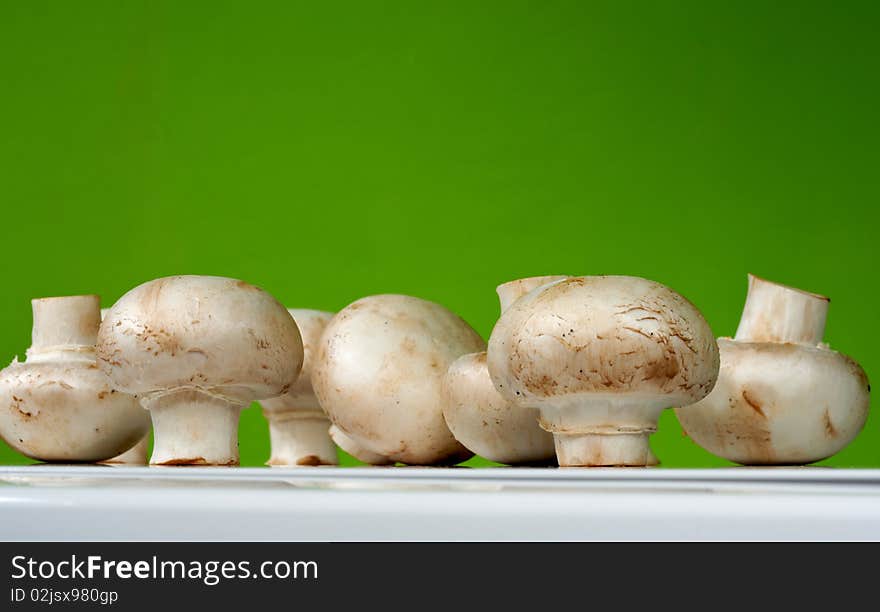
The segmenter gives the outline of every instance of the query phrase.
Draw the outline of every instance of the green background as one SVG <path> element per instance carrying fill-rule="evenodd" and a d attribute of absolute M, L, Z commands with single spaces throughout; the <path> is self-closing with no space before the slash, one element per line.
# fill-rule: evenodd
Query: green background
<path fill-rule="evenodd" d="M 0 302 L 0 357 L 22 356 L 30 341 L 31 297 L 99 292 L 107 306 L 131 287 L 155 277 L 184 273 L 234 276 L 264 287 L 289 306 L 337 310 L 364 295 L 388 292 L 411 294 L 442 303 L 462 315 L 487 337 L 497 316 L 495 285 L 514 278 L 555 273 L 640 275 L 671 285 L 701 308 L 718 336 L 734 333 L 745 294 L 747 272 L 832 296 L 826 340 L 861 363 L 870 376 L 880 370 L 878 339 L 878 128 L 880 45 L 877 2 L 642 1 L 576 2 L 42 2 L 6 1 L 0 4 L 0 182 L 2 193 L 3 298 Z M 683 437 L 673 413 L 666 411 L 652 445 L 666 467 L 726 465 Z M 260 465 L 269 457 L 266 424 L 255 405 L 242 414 L 241 451 L 243 465 Z M 880 435 L 876 413 L 857 440 L 827 465 L 880 466 Z M 3 446 L 0 463 L 27 462 Z"/>

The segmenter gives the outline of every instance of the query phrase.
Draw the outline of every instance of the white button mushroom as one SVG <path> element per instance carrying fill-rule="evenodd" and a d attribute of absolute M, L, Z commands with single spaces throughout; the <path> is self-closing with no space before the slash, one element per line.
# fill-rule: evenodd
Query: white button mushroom
<path fill-rule="evenodd" d="M 36 299 L 32 301 L 33 315 L 32 344 L 23 363 L 16 360 L 0 373 L 0 434 L 11 447 L 29 457 L 43 461 L 96 462 L 110 458 L 133 447 L 149 430 L 149 417 L 134 398 L 114 389 L 110 381 L 98 368 L 95 355 L 95 342 L 100 320 L 98 295 Z"/>
<path fill-rule="evenodd" d="M 330 433 L 342 448 L 359 459 L 372 463 L 399 462 L 418 465 L 455 464 L 471 455 L 451 434 L 442 416 L 441 381 L 450 363 L 462 354 L 478 351 L 485 347 L 485 342 L 464 320 L 440 305 L 413 297 L 398 295 L 377 295 L 358 300 L 339 312 L 328 325 L 322 337 L 312 375 L 312 385 L 321 405 L 327 412 L 335 427 Z"/>
<path fill-rule="evenodd" d="M 833 455 L 850 443 L 864 426 L 868 412 L 870 387 L 865 373 L 859 365 L 847 356 L 831 350 L 822 343 L 829 300 L 825 297 L 774 283 L 749 275 L 749 287 L 741 320 L 734 339 L 719 338 L 721 369 L 716 387 L 706 398 L 692 405 L 676 409 L 677 416 L 686 433 L 699 445 L 714 454 L 735 462 L 748 465 L 797 464 L 811 463 Z"/>
<path fill-rule="evenodd" d="M 719 369 L 718 351 L 711 329 L 699 311 L 681 295 L 658 283 L 641 278 L 617 276 L 574 277 L 544 285 L 516 301 L 499 319 L 490 337 L 488 352 L 488 372 L 498 392 L 511 403 L 539 409 L 541 427 L 553 433 L 560 466 L 647 465 L 657 462 L 649 447 L 649 435 L 655 431 L 659 415 L 664 408 L 703 398 L 713 388 Z"/>
<path fill-rule="evenodd" d="M 268 293 L 243 281 L 219 277 L 179 276 L 152 280 L 129 291 L 108 311 L 98 334 L 98 362 L 119 389 L 138 396 L 153 418 L 154 441 L 151 464 L 170 465 L 235 465 L 239 459 L 237 435 L 240 411 L 252 401 L 283 395 L 290 389 L 299 374 L 303 357 L 302 341 L 296 324 L 286 309 Z"/>
<path fill-rule="evenodd" d="M 348 436 L 335 425 L 331 425 L 329 432 L 332 439 L 338 446 L 357 459 L 365 463 L 376 466 L 394 465 L 395 461 L 388 457 L 372 451 L 367 448 L 356 439 Z"/>
<path fill-rule="evenodd" d="M 137 444 L 128 450 L 116 456 L 101 462 L 102 464 L 115 465 L 146 465 L 148 462 L 148 453 L 149 433 L 147 433 Z M 106 315 L 109 312 L 109 308 L 100 308 L 101 321 Z M 148 416 L 145 410 L 144 414 Z"/>
<path fill-rule="evenodd" d="M 444 378 L 443 391 L 444 400 L 443 413 L 447 424 L 455 437 L 467 448 L 478 455 L 495 462 L 518 465 L 540 465 L 555 464 L 556 458 L 553 436 L 538 425 L 538 412 L 535 408 L 523 406 L 507 401 L 494 387 L 488 373 L 486 351 L 461 356 L 451 364 Z M 516 280 L 501 285 L 497 288 L 502 314 L 518 299 L 530 291 L 545 284 L 566 278 L 565 276 L 543 276 Z"/>
<path fill-rule="evenodd" d="M 309 466 L 338 464 L 337 448 L 329 434 L 330 421 L 320 405 L 311 387 L 311 373 L 314 355 L 325 327 L 333 317 L 333 313 L 304 309 L 289 309 L 290 313 L 298 325 L 303 341 L 304 358 L 301 373 L 295 384 L 282 396 L 261 401 L 262 410 L 269 423 L 271 446 L 271 456 L 267 464 L 273 466 Z"/>
<path fill-rule="evenodd" d="M 100 463 L 111 465 L 146 465 L 148 462 L 148 447 L 149 435 L 146 435 L 134 446 L 127 451 L 109 459 L 103 461 Z"/>

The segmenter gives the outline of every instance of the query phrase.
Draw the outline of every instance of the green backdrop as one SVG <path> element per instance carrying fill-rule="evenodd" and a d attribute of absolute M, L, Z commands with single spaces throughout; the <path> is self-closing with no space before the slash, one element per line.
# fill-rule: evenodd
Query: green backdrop
<path fill-rule="evenodd" d="M 745 294 L 747 271 L 833 297 L 826 339 L 874 375 L 880 370 L 877 330 L 880 105 L 878 3 L 782 1 L 434 2 L 22 2 L 0 4 L 0 187 L 2 195 L 3 298 L 0 302 L 0 355 L 5 362 L 29 346 L 31 297 L 98 292 L 107 306 L 133 286 L 152 278 L 182 273 L 232 276 L 263 286 L 289 306 L 337 310 L 364 294 L 402 292 L 444 303 L 488 336 L 497 315 L 495 285 L 519 277 L 552 273 L 641 275 L 668 284 L 700 306 L 718 336 L 734 333 Z M 666 467 L 726 465 L 684 438 L 673 414 L 667 410 L 652 444 Z M 268 458 L 267 425 L 254 405 L 241 418 L 242 464 L 259 465 Z M 828 465 L 880 466 L 880 434 L 875 413 L 858 439 Z M 3 446 L 0 463 L 27 461 Z"/>

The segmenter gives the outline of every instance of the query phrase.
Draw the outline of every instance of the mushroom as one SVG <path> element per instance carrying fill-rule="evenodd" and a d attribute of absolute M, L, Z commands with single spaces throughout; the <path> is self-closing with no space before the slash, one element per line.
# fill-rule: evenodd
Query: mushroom
<path fill-rule="evenodd" d="M 393 465 L 395 461 L 385 456 L 370 450 L 360 443 L 354 438 L 349 437 L 335 425 L 331 425 L 329 432 L 332 440 L 341 448 L 349 454 L 362 462 L 370 465 L 379 466 Z"/>
<path fill-rule="evenodd" d="M 488 373 L 486 351 L 461 356 L 451 364 L 444 378 L 443 391 L 443 412 L 446 422 L 456 439 L 475 454 L 495 462 L 516 465 L 547 465 L 556 463 L 556 457 L 553 436 L 538 425 L 538 410 L 507 401 L 494 387 Z M 544 284 L 566 278 L 565 276 L 541 276 L 521 279 L 502 284 L 497 289 L 502 313 L 524 294 Z"/>
<path fill-rule="evenodd" d="M 128 450 L 121 454 L 99 463 L 110 465 L 147 465 L 148 459 L 149 431 L 137 444 Z M 101 308 L 100 313 L 102 322 L 110 308 Z M 148 417 L 148 414 L 144 410 L 144 414 Z"/>
<path fill-rule="evenodd" d="M 327 326 L 321 339 L 311 379 L 314 392 L 335 426 L 331 431 L 334 441 L 342 448 L 362 461 L 375 464 L 398 462 L 418 465 L 453 464 L 472 456 L 449 432 L 442 413 L 441 385 L 443 376 L 451 362 L 463 354 L 482 350 L 486 343 L 464 320 L 438 304 L 405 295 L 377 295 L 360 299 L 340 311 Z"/>
<path fill-rule="evenodd" d="M 688 436 L 709 452 L 735 462 L 748 465 L 778 465 L 811 463 L 834 455 L 851 442 L 864 426 L 868 415 L 870 386 L 864 370 L 850 357 L 829 349 L 822 341 L 829 302 L 828 298 L 749 275 L 747 296 L 740 323 L 734 338 L 718 338 L 721 366 L 719 378 L 714 390 L 699 402 L 676 409 L 678 419 Z"/>
<path fill-rule="evenodd" d="M 135 446 L 121 454 L 101 462 L 101 463 L 111 465 L 146 465 L 148 462 L 148 448 L 149 434 L 146 434 Z"/>
<path fill-rule="evenodd" d="M 204 276 L 176 276 L 149 281 L 129 291 L 113 305 L 100 327 L 97 349 L 99 365 L 119 389 L 137 396 L 151 415 L 155 441 L 150 464 L 169 465 L 236 465 L 239 461 L 237 434 L 240 411 L 253 401 L 285 394 L 296 380 L 302 364 L 303 350 L 299 329 L 287 310 L 268 293 L 241 280 Z"/>
<path fill-rule="evenodd" d="M 289 309 L 290 314 L 296 322 L 302 336 L 304 357 L 301 373 L 295 384 L 282 396 L 260 401 L 263 413 L 269 422 L 271 445 L 271 456 L 267 464 L 271 466 L 309 466 L 338 464 L 337 449 L 329 434 L 330 422 L 313 392 L 310 379 L 314 354 L 324 329 L 334 313 L 303 309 Z"/>
<path fill-rule="evenodd" d="M 110 380 L 96 367 L 95 344 L 100 319 L 98 295 L 77 296 L 32 299 L 33 319 L 32 343 L 22 364 L 16 359 L 0 373 L 0 434 L 13 449 L 35 460 L 61 462 L 96 462 L 108 459 L 133 447 L 149 430 L 149 418 L 136 399 L 114 389 Z"/>
<path fill-rule="evenodd" d="M 590 276 L 563 279 L 538 287 L 515 302 L 501 316 L 490 336 L 487 356 L 489 376 L 501 396 L 517 406 L 537 408 L 541 427 L 553 434 L 559 466 L 642 466 L 657 463 L 649 445 L 649 435 L 656 431 L 659 415 L 664 408 L 701 399 L 713 388 L 718 372 L 718 351 L 710 327 L 696 307 L 668 287 L 646 279 L 622 276 Z"/>

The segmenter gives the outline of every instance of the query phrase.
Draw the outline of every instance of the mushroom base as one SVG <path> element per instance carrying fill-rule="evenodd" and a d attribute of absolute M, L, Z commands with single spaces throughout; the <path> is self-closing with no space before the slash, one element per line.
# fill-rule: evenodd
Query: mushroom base
<path fill-rule="evenodd" d="M 639 432 L 635 433 L 594 433 L 572 434 L 554 433 L 554 439 L 558 461 L 561 467 L 634 466 L 640 467 L 658 465 L 658 460 L 650 449 L 649 440 L 650 432 Z"/>
<path fill-rule="evenodd" d="M 147 465 L 148 443 L 149 433 L 134 446 L 127 451 L 107 460 L 99 462 L 103 464 L 114 465 Z"/>
<path fill-rule="evenodd" d="M 568 398 L 568 404 L 552 406 L 544 406 L 539 409 L 539 425 L 545 430 L 553 434 L 558 463 L 561 467 L 590 466 L 647 466 L 659 463 L 649 446 L 649 438 L 656 430 L 659 417 L 665 406 L 667 400 L 640 396 L 620 397 L 601 397 L 594 394 L 588 398 L 580 397 Z"/>
<path fill-rule="evenodd" d="M 357 459 L 365 463 L 376 466 L 392 465 L 396 462 L 385 456 L 365 448 L 355 440 L 340 430 L 336 425 L 330 427 L 329 434 L 333 441 L 343 450 Z"/>
<path fill-rule="evenodd" d="M 325 415 L 312 412 L 293 412 L 275 413 L 264 410 L 264 415 L 268 418 L 271 446 L 271 456 L 266 465 L 273 466 L 303 466 L 338 465 L 338 456 L 336 446 L 329 435 L 330 421 Z"/>
<path fill-rule="evenodd" d="M 161 396 L 155 399 L 143 401 L 145 407 L 150 411 L 154 430 L 154 446 L 150 464 L 155 465 L 239 465 L 238 426 L 242 404 L 190 389 Z"/>

